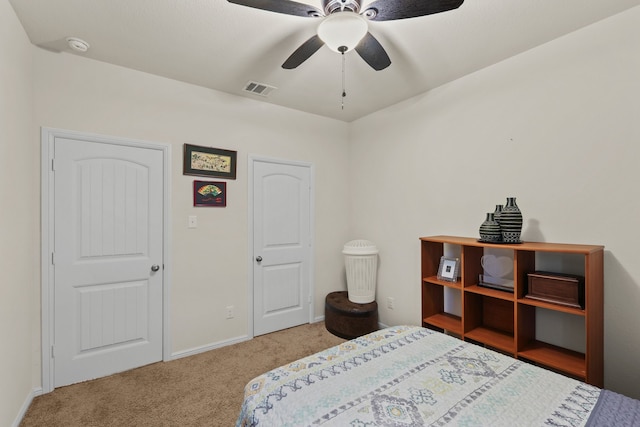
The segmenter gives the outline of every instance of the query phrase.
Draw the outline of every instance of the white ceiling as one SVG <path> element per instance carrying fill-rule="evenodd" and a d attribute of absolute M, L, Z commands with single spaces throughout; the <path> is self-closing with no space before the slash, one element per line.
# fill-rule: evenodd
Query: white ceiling
<path fill-rule="evenodd" d="M 640 4 L 640 0 L 466 0 L 460 8 L 444 13 L 409 19 L 369 23 L 369 30 L 385 48 L 393 64 L 383 71 L 374 71 L 354 51 L 346 54 L 346 95 L 344 109 L 341 109 L 341 56 L 323 47 L 295 70 L 283 70 L 280 65 L 302 43 L 314 34 L 320 19 L 284 15 L 231 4 L 224 0 L 9 0 L 33 44 L 48 49 L 73 53 L 65 41 L 68 36 L 80 37 L 92 46 L 82 56 L 210 88 L 349 122 L 527 50 L 585 26 Z M 278 87 L 266 98 L 244 92 L 243 88 L 250 80 Z M 309 4 L 321 8 L 320 0 L 307 0 Z"/>

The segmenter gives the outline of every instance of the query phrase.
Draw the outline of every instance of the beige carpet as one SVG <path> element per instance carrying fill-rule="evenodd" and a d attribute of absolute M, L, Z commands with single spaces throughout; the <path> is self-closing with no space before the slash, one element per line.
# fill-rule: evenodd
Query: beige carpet
<path fill-rule="evenodd" d="M 323 322 L 301 326 L 257 337 L 252 340 L 169 362 L 157 363 L 108 377 L 56 389 L 52 392 L 35 398 L 22 423 L 21 427 L 38 426 L 190 426 L 234 426 L 243 397 L 243 390 L 246 383 L 261 373 L 345 341 L 327 332 Z"/>

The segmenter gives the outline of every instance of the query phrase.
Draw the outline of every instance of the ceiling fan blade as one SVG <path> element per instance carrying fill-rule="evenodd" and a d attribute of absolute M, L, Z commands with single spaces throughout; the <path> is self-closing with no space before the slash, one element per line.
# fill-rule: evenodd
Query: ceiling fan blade
<path fill-rule="evenodd" d="M 423 16 L 443 12 L 457 8 L 462 4 L 464 0 L 397 0 L 393 1 L 385 0 L 376 0 L 369 4 L 362 14 L 368 17 L 367 11 L 373 10 L 376 14 L 368 19 L 378 21 L 395 20 Z"/>
<path fill-rule="evenodd" d="M 385 69 L 391 64 L 391 60 L 380 43 L 368 32 L 358 45 L 355 48 L 356 51 L 362 58 L 366 62 L 374 69 L 378 71 Z"/>
<path fill-rule="evenodd" d="M 288 0 L 227 0 L 231 3 L 263 10 L 275 12 L 284 14 L 307 17 L 315 17 L 324 16 L 323 12 L 313 6 Z"/>
<path fill-rule="evenodd" d="M 314 35 L 305 42 L 292 53 L 286 61 L 282 64 L 282 68 L 287 69 L 293 69 L 297 67 L 305 61 L 315 53 L 319 49 L 325 44 L 317 35 Z"/>

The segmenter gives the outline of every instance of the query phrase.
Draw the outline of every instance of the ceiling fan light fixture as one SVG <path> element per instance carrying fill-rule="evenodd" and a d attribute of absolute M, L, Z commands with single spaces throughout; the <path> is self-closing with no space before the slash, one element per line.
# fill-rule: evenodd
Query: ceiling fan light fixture
<path fill-rule="evenodd" d="M 361 16 L 354 12 L 345 11 L 334 13 L 328 16 L 319 24 L 317 32 L 319 37 L 331 50 L 341 53 L 354 49 L 366 34 L 368 30 L 368 25 L 366 20 Z"/>

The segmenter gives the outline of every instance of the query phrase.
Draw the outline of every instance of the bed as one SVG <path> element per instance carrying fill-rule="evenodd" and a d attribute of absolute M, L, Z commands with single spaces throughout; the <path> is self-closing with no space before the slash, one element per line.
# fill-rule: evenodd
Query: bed
<path fill-rule="evenodd" d="M 315 425 L 361 427 L 384 426 L 572 426 L 640 426 L 640 401 L 607 391 L 438 332 L 415 326 L 399 326 L 384 329 L 355 339 L 265 373 L 247 383 L 237 427 L 260 426 L 274 427 Z"/>

